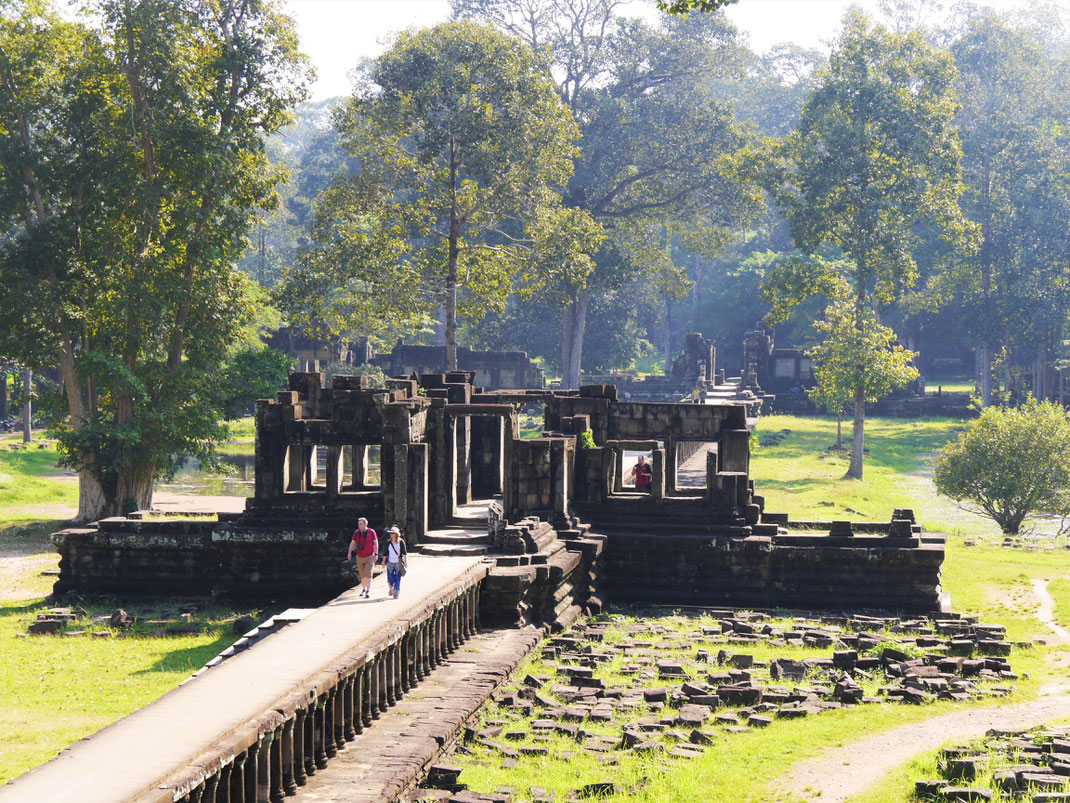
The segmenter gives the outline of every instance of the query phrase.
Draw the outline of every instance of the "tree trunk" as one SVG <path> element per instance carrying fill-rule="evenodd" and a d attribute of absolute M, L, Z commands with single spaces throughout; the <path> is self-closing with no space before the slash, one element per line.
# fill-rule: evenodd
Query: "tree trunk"
<path fill-rule="evenodd" d="M 564 311 L 563 320 L 562 361 L 562 387 L 573 389 L 580 387 L 583 346 L 584 342 L 586 317 L 589 304 L 589 289 L 583 288 L 575 292 L 572 301 Z"/>
<path fill-rule="evenodd" d="M 121 473 L 113 487 L 106 487 L 91 468 L 79 471 L 79 509 L 76 521 L 89 522 L 108 517 L 127 515 L 135 510 L 147 510 L 151 508 L 155 481 L 155 477 L 135 477 L 128 473 Z"/>
<path fill-rule="evenodd" d="M 992 347 L 986 343 L 982 343 L 978 350 L 981 375 L 981 404 L 987 408 L 992 403 Z"/>
<path fill-rule="evenodd" d="M 0 370 L 0 422 L 9 416 L 8 407 L 8 396 L 7 377 L 8 375 L 6 370 Z"/>
<path fill-rule="evenodd" d="M 456 242 L 452 237 L 449 244 L 449 256 L 446 291 L 446 315 L 445 334 L 447 371 L 457 371 L 457 330 L 457 324 L 456 320 L 457 312 L 457 247 Z"/>
<path fill-rule="evenodd" d="M 842 407 L 838 410 L 837 417 L 837 438 L 836 447 L 837 451 L 842 450 L 842 430 L 843 412 Z"/>
<path fill-rule="evenodd" d="M 860 385 L 855 390 L 852 449 L 849 466 L 846 478 L 863 479 L 864 440 L 865 408 L 865 398 L 864 387 Z"/>
<path fill-rule="evenodd" d="M 26 368 L 23 373 L 23 379 L 24 383 L 23 392 L 23 442 L 28 443 L 32 441 L 32 369 Z"/>
<path fill-rule="evenodd" d="M 664 375 L 668 378 L 671 374 L 672 358 L 671 340 L 672 334 L 672 304 L 671 299 L 666 299 L 666 306 L 665 323 L 663 335 L 663 349 L 665 361 Z"/>

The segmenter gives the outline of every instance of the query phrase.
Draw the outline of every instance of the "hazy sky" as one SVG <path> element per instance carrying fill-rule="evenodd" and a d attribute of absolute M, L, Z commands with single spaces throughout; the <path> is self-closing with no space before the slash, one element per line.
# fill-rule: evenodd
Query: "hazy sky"
<path fill-rule="evenodd" d="M 447 19 L 449 12 L 449 0 L 286 0 L 287 8 L 297 22 L 303 47 L 317 69 L 318 79 L 312 94 L 317 99 L 348 93 L 350 86 L 347 74 L 360 58 L 377 55 L 382 49 L 382 42 L 391 32 L 413 25 L 428 25 Z M 778 42 L 790 41 L 809 47 L 818 47 L 832 39 L 844 12 L 851 4 L 851 0 L 741 0 L 727 8 L 727 14 L 737 27 L 748 34 L 751 46 L 760 53 Z M 1008 9 L 1027 7 L 1031 0 L 974 0 L 979 5 L 989 5 Z M 877 7 L 877 0 L 862 0 L 859 5 Z M 1057 1 L 1070 9 L 1070 0 Z M 643 4 L 636 3 L 637 12 Z"/>

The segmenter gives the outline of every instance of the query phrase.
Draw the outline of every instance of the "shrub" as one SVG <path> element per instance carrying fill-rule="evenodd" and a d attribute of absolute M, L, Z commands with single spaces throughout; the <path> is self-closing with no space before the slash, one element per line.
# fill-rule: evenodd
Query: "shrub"
<path fill-rule="evenodd" d="M 1070 416 L 1061 405 L 1032 400 L 1018 408 L 989 407 L 952 442 L 941 451 L 933 477 L 938 492 L 995 521 L 1005 534 L 1017 534 L 1028 516 L 1040 512 L 1063 516 L 1070 515 Z"/>

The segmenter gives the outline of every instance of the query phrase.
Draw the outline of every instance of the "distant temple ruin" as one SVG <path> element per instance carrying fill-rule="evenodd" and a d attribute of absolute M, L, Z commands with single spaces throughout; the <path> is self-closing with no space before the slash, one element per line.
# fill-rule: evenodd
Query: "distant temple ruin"
<path fill-rule="evenodd" d="M 243 514 L 212 522 L 111 519 L 54 536 L 62 558 L 58 591 L 158 594 L 187 593 L 246 598 L 330 598 L 353 583 L 339 561 L 358 515 L 381 527 L 398 523 L 411 547 L 427 554 L 485 554 L 494 564 L 484 588 L 484 612 L 490 620 L 567 621 L 585 609 L 599 610 L 604 599 L 702 605 L 739 604 L 759 607 L 870 608 L 929 611 L 939 608 L 943 537 L 922 533 L 910 511 L 898 511 L 886 522 L 791 522 L 786 514 L 768 512 L 750 477 L 748 405 L 734 400 L 687 403 L 623 401 L 611 384 L 570 391 L 539 389 L 486 391 L 474 383 L 473 371 L 390 379 L 385 389 L 368 388 L 365 378 L 338 376 L 329 388 L 322 373 L 296 373 L 276 399 L 258 402 L 256 414 L 256 489 Z M 534 438 L 520 438 L 519 411 L 534 404 L 544 407 L 544 431 Z M 636 489 L 630 471 L 641 453 L 652 466 L 650 491 Z M 474 507 L 482 512 L 477 520 L 465 519 Z"/>

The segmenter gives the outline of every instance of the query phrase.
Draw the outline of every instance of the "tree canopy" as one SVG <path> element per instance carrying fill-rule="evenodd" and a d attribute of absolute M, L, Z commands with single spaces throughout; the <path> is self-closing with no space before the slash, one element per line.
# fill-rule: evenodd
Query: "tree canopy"
<path fill-rule="evenodd" d="M 855 10 L 848 14 L 827 68 L 819 74 L 818 84 L 805 103 L 799 128 L 782 143 L 783 171 L 775 171 L 771 185 L 784 208 L 797 246 L 809 254 L 831 245 L 845 257 L 837 263 L 815 262 L 815 266 L 835 264 L 846 268 L 844 277 L 853 288 L 856 329 L 863 333 L 872 300 L 888 301 L 914 284 L 918 274 L 914 254 L 920 226 L 930 226 L 952 241 L 969 248 L 970 227 L 957 204 L 962 191 L 959 137 L 953 121 L 956 107 L 954 66 L 949 56 L 927 43 L 918 31 L 896 35 Z M 862 478 L 866 387 L 860 376 L 854 391 L 855 418 L 849 476 Z"/>
<path fill-rule="evenodd" d="M 336 115 L 343 142 L 360 166 L 355 175 L 338 177 L 319 198 L 314 229 L 316 244 L 295 280 L 308 282 L 307 307 L 313 317 L 374 330 L 379 319 L 409 325 L 444 306 L 448 366 L 456 367 L 457 316 L 477 321 L 488 308 L 501 309 L 516 283 L 537 284 L 555 270 L 581 276 L 590 270 L 589 252 L 600 240 L 601 230 L 585 213 L 562 207 L 559 192 L 571 175 L 579 131 L 534 52 L 523 43 L 488 26 L 455 21 L 398 36 L 392 47 L 372 64 L 351 101 Z M 322 288 L 344 286 L 321 302 Z"/>
<path fill-rule="evenodd" d="M 67 22 L 44 0 L 10 3 L 0 19 L 0 216 L 5 227 L 0 288 L 0 324 L 23 363 L 59 365 L 70 417 L 57 428 L 65 460 L 80 476 L 79 518 L 90 519 L 150 504 L 154 480 L 188 454 L 211 459 L 213 442 L 221 436 L 221 399 L 213 379 L 245 317 L 251 314 L 248 280 L 234 269 L 257 209 L 271 208 L 280 174 L 265 155 L 264 136 L 288 122 L 291 109 L 303 96 L 307 70 L 290 20 L 270 1 L 94 0 L 86 4 L 94 24 Z"/>
<path fill-rule="evenodd" d="M 938 492 L 971 507 L 996 522 L 1004 533 L 1017 534 L 1028 517 L 1039 512 L 1065 517 L 1070 515 L 1070 414 L 1060 405 L 1031 399 L 1019 408 L 989 407 L 940 453 L 934 472 L 934 479 Z"/>

